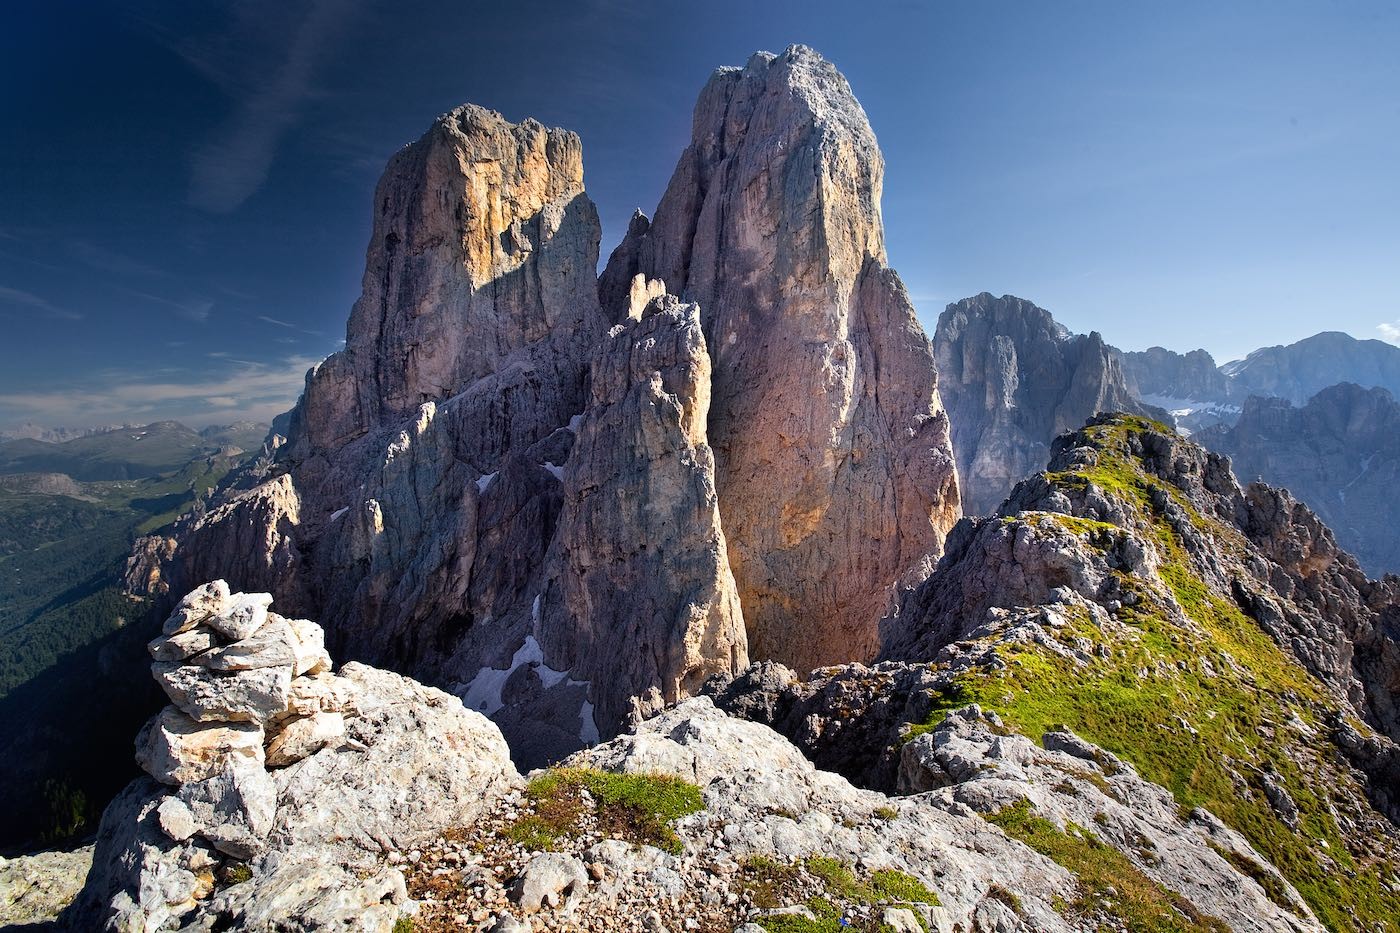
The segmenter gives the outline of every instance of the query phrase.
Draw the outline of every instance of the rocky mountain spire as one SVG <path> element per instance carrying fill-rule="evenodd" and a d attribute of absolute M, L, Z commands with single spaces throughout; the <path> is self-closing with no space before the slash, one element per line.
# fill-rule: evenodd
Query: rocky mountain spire
<path fill-rule="evenodd" d="M 501 370 L 505 361 L 550 340 L 572 349 L 591 344 L 600 331 L 595 276 L 600 228 L 595 207 L 584 193 L 581 142 L 576 134 L 528 120 L 513 126 L 495 112 L 466 104 L 438 118 L 424 136 L 392 157 L 375 191 L 373 229 L 367 252 L 362 294 L 349 317 L 345 351 L 332 357 L 311 376 L 300 427 L 314 448 L 332 447 L 384 421 L 405 417 L 425 402 L 442 400 Z"/>
<path fill-rule="evenodd" d="M 880 207 L 883 161 L 867 118 L 841 73 L 811 49 L 795 45 L 780 55 L 757 53 L 742 67 L 716 70 L 696 104 L 692 138 L 649 225 L 636 219 L 605 271 L 603 295 L 615 320 L 625 312 L 620 284 L 638 274 L 663 281 L 668 292 L 698 303 L 715 368 L 709 428 L 730 562 L 743 604 L 751 655 L 808 667 L 874 653 L 877 617 L 895 585 L 926 576 L 961 508 L 932 351 L 898 276 L 887 267 Z"/>
<path fill-rule="evenodd" d="M 439 118 L 422 138 L 393 157 L 376 192 L 363 292 L 350 317 L 345 348 L 311 371 L 283 445 L 164 541 L 143 543 L 133 569 L 143 586 L 182 594 L 212 578 L 273 595 L 287 611 L 320 619 L 335 653 L 407 672 L 449 689 L 499 722 L 520 761 L 536 765 L 618 732 L 633 719 L 692 694 L 708 676 L 737 672 L 753 653 L 805 666 L 874 655 L 878 622 L 898 587 L 927 577 L 960 505 L 931 348 L 898 277 L 886 267 L 879 201 L 883 165 L 867 120 L 839 72 L 812 51 L 798 47 L 717 72 L 699 99 L 695 134 L 653 223 L 637 215 L 601 279 L 596 274 L 600 225 L 582 186 L 581 144 L 574 134 L 465 105 Z"/>

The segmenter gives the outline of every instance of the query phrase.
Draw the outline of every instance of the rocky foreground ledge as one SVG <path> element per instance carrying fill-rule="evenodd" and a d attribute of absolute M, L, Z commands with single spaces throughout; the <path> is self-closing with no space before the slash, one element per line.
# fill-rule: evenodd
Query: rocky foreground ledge
<path fill-rule="evenodd" d="M 1042 747 L 1009 733 L 995 716 L 970 706 L 902 746 L 901 798 L 866 790 L 812 764 L 793 744 L 765 725 L 727 715 L 707 697 L 686 700 L 619 737 L 523 778 L 497 726 L 448 694 L 357 663 L 334 672 L 315 623 L 278 617 L 265 594 L 234 594 L 219 580 L 187 595 L 150 647 L 154 674 L 173 701 L 139 733 L 136 757 L 146 771 L 106 809 L 84 888 L 58 919 L 59 928 L 110 931 L 368 930 L 388 933 L 594 931 L 763 933 L 1134 930 L 1117 897 L 1190 928 L 1295 931 L 1320 929 L 1285 883 L 1271 878 L 1286 897 L 1276 903 L 1234 863 L 1254 865 L 1249 845 L 1202 811 L 1186 816 L 1122 762 L 1066 732 L 1047 737 Z M 62 881 L 88 859 L 82 851 L 0 864 L 0 919 L 29 922 L 45 919 L 74 889 Z M 1024 843 L 1027 833 L 1058 840 L 1086 857 L 1068 867 Z M 1112 847 L 1091 841 L 1085 823 L 1094 824 Z"/>

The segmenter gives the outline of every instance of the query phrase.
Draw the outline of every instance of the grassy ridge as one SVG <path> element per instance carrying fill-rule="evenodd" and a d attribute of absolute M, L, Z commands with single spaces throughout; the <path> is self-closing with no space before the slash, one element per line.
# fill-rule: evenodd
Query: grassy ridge
<path fill-rule="evenodd" d="M 971 671 L 957 680 L 922 731 L 932 727 L 951 708 L 973 701 L 997 712 L 1020 733 L 1037 738 L 1053 727 L 1066 727 L 1133 764 L 1145 778 L 1169 788 L 1183 808 L 1205 807 L 1241 833 L 1286 876 L 1329 930 L 1397 930 L 1400 899 L 1390 888 L 1400 877 L 1396 866 L 1377 854 L 1349 849 L 1329 789 L 1344 786 L 1358 798 L 1362 794 L 1318 726 L 1335 707 L 1314 679 L 1237 607 L 1211 590 L 1196 573 L 1177 530 L 1150 505 L 1154 487 L 1186 509 L 1191 523 L 1228 549 L 1239 533 L 1194 510 L 1178 491 L 1143 471 L 1127 449 L 1128 433 L 1151 427 L 1131 420 L 1093 428 L 1100 453 L 1096 463 L 1077 471 L 1049 475 L 1051 483 L 1082 487 L 1090 484 L 1134 506 L 1143 524 L 1137 530 L 1157 546 L 1164 589 L 1126 574 L 1119 581 L 1139 599 L 1118 615 L 1124 625 L 1100 628 L 1083 612 L 1055 636 L 1068 646 L 1090 642 L 1097 649 L 1069 657 L 1030 643 L 999 646 L 1005 669 Z M 1263 790 L 1265 779 L 1286 791 L 1299 809 L 1296 831 L 1279 818 Z M 1104 529 L 1079 527 L 1091 544 Z M 1022 820 L 1017 824 L 1031 832 L 1037 827 Z"/>

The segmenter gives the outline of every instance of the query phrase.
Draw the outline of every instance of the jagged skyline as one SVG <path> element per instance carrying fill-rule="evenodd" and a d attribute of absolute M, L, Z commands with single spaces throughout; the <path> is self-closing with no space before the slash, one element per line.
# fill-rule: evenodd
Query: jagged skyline
<path fill-rule="evenodd" d="M 1390 53 L 1400 20 L 1390 8 L 1179 7 L 1153 14 L 1102 4 L 1055 11 L 1015 4 L 971 11 L 893 4 L 852 23 L 839 4 L 791 4 L 694 21 L 674 10 L 621 2 L 535 6 L 528 15 L 427 3 L 407 12 L 365 0 L 327 0 L 293 9 L 257 2 L 232 11 L 143 2 L 24 6 L 11 15 L 3 66 L 12 92 L 0 106 L 12 139 L 0 162 L 0 327 L 0 423 L 89 424 L 176 418 L 196 424 L 272 416 L 295 399 L 306 368 L 337 347 L 345 314 L 358 293 L 372 187 L 387 158 L 438 113 L 466 100 L 578 131 L 584 139 L 586 184 L 603 217 L 605 257 L 636 207 L 652 207 L 689 132 L 689 104 L 716 62 L 742 63 L 753 49 L 809 43 L 843 68 L 871 119 L 887 159 L 884 209 L 891 263 L 904 276 L 928 332 L 946 303 L 983 291 L 1016 294 L 1047 308 L 1074 331 L 1098 330 L 1121 348 L 1205 346 L 1220 361 L 1326 329 L 1395 340 L 1394 272 L 1400 185 L 1389 167 L 1400 152 L 1400 114 L 1386 94 L 1400 70 Z"/>

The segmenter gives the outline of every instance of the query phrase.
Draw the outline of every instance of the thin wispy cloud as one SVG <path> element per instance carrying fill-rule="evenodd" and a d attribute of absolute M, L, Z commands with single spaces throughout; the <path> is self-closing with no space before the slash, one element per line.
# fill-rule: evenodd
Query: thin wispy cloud
<path fill-rule="evenodd" d="M 143 291 L 119 287 L 117 290 L 132 296 L 173 310 L 178 316 L 196 323 L 203 323 L 207 321 L 213 308 L 213 302 L 203 298 L 173 299 Z"/>
<path fill-rule="evenodd" d="M 195 150 L 192 158 L 188 202 L 193 206 L 214 213 L 228 213 L 238 208 L 264 184 L 282 138 L 303 119 L 306 104 L 316 96 L 315 74 L 359 0 L 317 0 L 291 32 L 290 43 L 277 44 L 278 36 L 262 25 L 243 41 L 256 44 L 272 43 L 270 52 L 264 55 L 233 56 L 231 67 L 228 45 L 202 49 L 188 48 L 177 49 L 191 66 L 223 87 L 235 100 L 235 111 L 215 133 Z M 265 61 L 270 56 L 278 56 L 275 61 Z"/>
<path fill-rule="evenodd" d="M 258 315 L 258 320 L 281 327 L 288 328 L 295 328 L 294 324 L 279 320 L 268 316 Z"/>
<path fill-rule="evenodd" d="M 8 287 L 0 286 L 0 304 L 6 304 L 36 310 L 49 317 L 57 319 L 74 321 L 82 320 L 84 316 L 80 313 L 64 308 L 55 305 L 43 297 L 28 291 Z"/>
<path fill-rule="evenodd" d="M 319 358 L 296 354 L 274 362 L 228 361 L 222 372 L 179 378 L 180 374 L 158 373 L 144 380 L 127 373 L 112 372 L 99 374 L 94 381 L 81 386 L 17 392 L 0 393 L 0 423 L 71 424 L 76 412 L 93 425 L 113 423 L 141 423 L 172 418 L 195 426 L 236 416 L 241 419 L 268 420 L 292 407 L 302 390 L 306 370 L 319 362 Z"/>
<path fill-rule="evenodd" d="M 79 261 L 94 269 L 130 278 L 166 278 L 168 274 L 160 269 L 99 245 L 83 240 L 79 240 L 70 244 L 70 250 Z"/>

